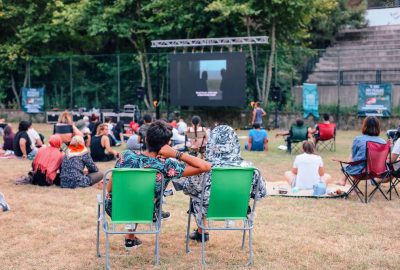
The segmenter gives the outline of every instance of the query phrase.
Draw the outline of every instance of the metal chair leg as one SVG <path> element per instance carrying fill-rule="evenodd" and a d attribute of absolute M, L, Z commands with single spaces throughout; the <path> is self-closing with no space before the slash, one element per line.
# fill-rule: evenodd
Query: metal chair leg
<path fill-rule="evenodd" d="M 109 241 L 108 234 L 106 231 L 106 257 L 105 255 L 106 259 L 106 270 L 110 269 L 109 264 Z"/>
<path fill-rule="evenodd" d="M 203 228 L 202 231 L 202 264 L 204 265 L 206 264 L 205 259 L 205 233 Z"/>
<path fill-rule="evenodd" d="M 367 188 L 367 179 L 365 182 L 365 194 L 364 195 L 365 199 L 365 203 L 368 203 L 368 199 Z"/>
<path fill-rule="evenodd" d="M 189 210 L 187 227 L 186 240 L 186 253 L 189 253 L 190 252 L 189 245 L 189 235 L 191 219 L 191 209 L 192 199 L 190 199 L 189 204 Z"/>
<path fill-rule="evenodd" d="M 253 260 L 252 245 L 252 229 L 249 229 L 249 257 L 248 266 L 252 266 L 253 264 Z"/>
<path fill-rule="evenodd" d="M 159 247 L 159 231 L 156 234 L 156 240 L 155 255 L 156 259 L 155 257 L 155 265 L 158 265 L 156 266 L 160 265 Z M 158 227 L 157 230 L 159 230 L 159 229 Z"/>
<path fill-rule="evenodd" d="M 246 235 L 246 229 L 245 231 L 246 225 L 246 221 L 243 221 L 244 225 L 243 223 L 243 229 L 244 227 L 242 241 L 241 249 L 244 250 L 244 246 Z"/>
<path fill-rule="evenodd" d="M 96 244 L 96 253 L 97 257 L 101 257 L 99 249 L 99 240 L 100 234 L 99 236 L 100 232 L 100 205 L 98 205 L 98 209 L 97 222 L 97 227 Z"/>

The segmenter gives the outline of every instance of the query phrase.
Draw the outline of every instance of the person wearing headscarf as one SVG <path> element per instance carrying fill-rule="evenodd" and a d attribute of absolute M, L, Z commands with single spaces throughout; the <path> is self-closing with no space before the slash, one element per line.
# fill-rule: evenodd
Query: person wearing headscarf
<path fill-rule="evenodd" d="M 33 166 L 33 177 L 32 184 L 43 186 L 48 186 L 54 184 L 60 185 L 60 181 L 58 171 L 60 168 L 64 154 L 60 150 L 62 140 L 59 135 L 52 135 L 49 140 L 49 147 L 41 147 L 38 152 L 33 161 L 32 168 Z"/>
<path fill-rule="evenodd" d="M 240 144 L 238 136 L 230 126 L 226 125 L 219 125 L 212 130 L 206 146 L 206 150 L 205 154 L 206 160 L 212 164 L 212 167 L 250 167 L 254 166 L 250 162 L 244 161 L 240 154 Z M 210 195 L 211 181 L 211 172 L 212 171 L 185 178 L 182 182 L 183 190 L 184 193 L 192 198 L 192 203 L 193 211 L 197 221 L 204 220 L 207 212 Z M 251 198 L 258 200 L 266 196 L 267 195 L 265 182 L 258 169 L 256 169 L 253 176 L 251 192 Z M 199 228 L 190 235 L 191 240 L 201 241 L 201 231 Z M 204 181 L 204 201 L 202 204 L 201 195 L 203 186 Z M 257 197 L 255 199 L 257 183 L 258 185 L 258 192 Z M 206 242 L 209 238 L 207 233 L 205 238 Z"/>
<path fill-rule="evenodd" d="M 62 162 L 60 178 L 61 180 L 61 187 L 66 188 L 87 187 L 99 182 L 103 177 L 103 173 L 99 171 L 96 165 L 93 161 L 85 144 L 84 140 L 82 136 L 74 136 L 71 141 L 67 149 L 64 157 Z M 87 168 L 87 172 L 86 174 L 85 168 Z"/>

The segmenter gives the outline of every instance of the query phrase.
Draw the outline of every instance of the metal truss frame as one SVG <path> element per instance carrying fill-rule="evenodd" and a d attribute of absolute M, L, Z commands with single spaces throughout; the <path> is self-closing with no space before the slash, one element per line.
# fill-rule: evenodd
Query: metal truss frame
<path fill-rule="evenodd" d="M 194 47 L 217 46 L 227 46 L 238 45 L 261 44 L 268 44 L 268 36 L 255 36 L 253 37 L 237 37 L 217 38 L 195 39 L 187 39 L 165 40 L 157 40 L 151 41 L 151 48 L 165 48 L 188 47 Z"/>

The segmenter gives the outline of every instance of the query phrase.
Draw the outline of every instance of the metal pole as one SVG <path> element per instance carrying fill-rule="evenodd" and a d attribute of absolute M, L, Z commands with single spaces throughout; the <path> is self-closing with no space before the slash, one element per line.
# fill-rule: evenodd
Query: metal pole
<path fill-rule="evenodd" d="M 72 111 L 73 108 L 73 85 L 72 68 L 72 57 L 69 58 L 70 74 L 70 106 L 69 106 Z"/>
<path fill-rule="evenodd" d="M 257 88 L 258 74 L 257 76 L 258 70 L 258 46 L 256 43 L 255 48 L 255 63 L 254 80 L 255 84 L 254 86 L 253 93 L 254 101 L 258 101 L 258 93 Z"/>
<path fill-rule="evenodd" d="M 121 55 L 117 54 L 117 111 L 119 112 L 121 107 L 120 100 L 120 56 Z"/>
<path fill-rule="evenodd" d="M 156 108 L 156 118 L 159 119 L 160 119 L 160 53 L 158 48 L 157 50 L 157 95 L 156 93 L 157 101 L 158 102 Z"/>
<path fill-rule="evenodd" d="M 338 66 L 337 75 L 337 102 L 336 115 L 336 119 L 337 127 L 339 127 L 340 123 L 339 119 L 340 103 L 340 95 L 339 97 L 340 91 L 340 56 L 340 51 L 341 50 L 337 49 L 337 62 Z"/>

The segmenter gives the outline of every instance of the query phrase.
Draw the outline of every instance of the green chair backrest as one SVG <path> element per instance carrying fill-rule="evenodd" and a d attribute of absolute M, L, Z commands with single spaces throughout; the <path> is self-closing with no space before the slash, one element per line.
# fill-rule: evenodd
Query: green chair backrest
<path fill-rule="evenodd" d="M 250 190 L 254 172 L 254 168 L 250 167 L 227 167 L 223 168 L 219 167 L 212 168 L 211 177 L 211 192 L 209 202 L 209 207 L 207 213 L 207 219 L 213 220 L 236 219 L 245 219 L 247 215 L 247 211 L 250 195 Z"/>
<path fill-rule="evenodd" d="M 293 125 L 291 128 L 291 140 L 294 141 L 303 141 L 308 139 L 308 127 L 306 126 L 302 126 L 300 127 L 296 125 Z"/>
<path fill-rule="evenodd" d="M 154 193 L 157 169 L 130 169 L 121 168 L 119 169 L 113 169 L 112 174 L 112 217 L 111 219 L 113 223 L 152 223 L 154 206 Z"/>

